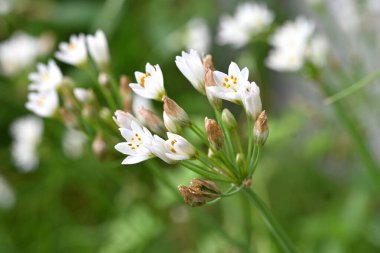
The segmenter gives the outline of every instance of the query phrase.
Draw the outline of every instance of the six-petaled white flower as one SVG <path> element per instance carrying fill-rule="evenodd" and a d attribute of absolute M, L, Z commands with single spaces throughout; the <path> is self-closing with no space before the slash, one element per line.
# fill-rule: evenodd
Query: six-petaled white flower
<path fill-rule="evenodd" d="M 248 81 L 249 72 L 247 68 L 240 70 L 237 64 L 233 62 L 230 63 L 228 71 L 228 75 L 219 71 L 214 71 L 213 73 L 216 86 L 210 86 L 206 88 L 213 96 L 239 104 L 241 103 L 241 99 L 240 95 L 238 91 L 243 84 Z"/>
<path fill-rule="evenodd" d="M 134 120 L 134 122 L 138 122 L 138 120 L 131 114 L 130 113 L 119 110 L 117 110 L 114 114 L 113 119 L 120 128 L 131 128 L 131 124 Z"/>
<path fill-rule="evenodd" d="M 205 94 L 205 80 L 204 82 L 205 74 L 205 70 L 202 61 L 201 57 L 198 53 L 198 52 L 192 49 L 187 53 L 183 51 L 181 56 L 176 56 L 176 58 L 175 62 L 177 66 L 184 76 L 188 79 L 195 89 L 199 91 L 200 93 Z"/>
<path fill-rule="evenodd" d="M 109 49 L 106 37 L 103 31 L 101 30 L 97 30 L 95 34 L 96 35 L 87 35 L 86 38 L 89 52 L 92 58 L 100 69 L 105 69 L 108 67 L 110 58 L 109 53 Z"/>
<path fill-rule="evenodd" d="M 56 111 L 57 111 L 59 103 L 58 96 L 57 92 L 54 90 L 46 90 L 48 91 L 33 92 L 29 93 L 28 98 L 28 100 L 26 104 L 26 108 L 38 115 L 42 117 L 49 117 L 53 116 Z"/>
<path fill-rule="evenodd" d="M 260 90 L 258 86 L 257 86 L 255 82 L 245 82 L 239 89 L 238 91 L 244 108 L 245 108 L 246 113 L 251 116 L 252 119 L 256 119 L 259 114 L 261 113 L 262 109 L 262 105 L 260 95 Z"/>
<path fill-rule="evenodd" d="M 49 60 L 48 64 L 47 65 L 41 64 L 41 63 L 37 65 L 37 72 L 32 72 L 34 73 L 29 74 L 29 79 L 32 83 L 28 86 L 32 90 L 42 91 L 46 90 L 55 89 L 61 85 L 63 77 L 61 71 L 57 65 L 53 60 Z"/>
<path fill-rule="evenodd" d="M 132 120 L 130 128 L 120 128 L 121 135 L 127 140 L 125 142 L 120 143 L 115 146 L 115 149 L 124 154 L 128 155 L 122 162 L 122 164 L 133 164 L 141 162 L 149 159 L 155 157 L 149 148 L 149 144 L 152 142 L 153 136 L 147 128 L 143 127 L 136 122 Z"/>
<path fill-rule="evenodd" d="M 60 42 L 59 47 L 60 51 L 55 54 L 56 58 L 65 63 L 76 66 L 80 66 L 84 65 L 87 61 L 87 51 L 86 47 L 85 36 L 81 34 L 77 36 L 75 35 L 71 35 L 69 43 L 65 42 Z"/>
<path fill-rule="evenodd" d="M 146 69 L 145 73 L 140 72 L 136 71 L 135 75 L 137 83 L 131 83 L 130 86 L 133 91 L 139 95 L 145 98 L 161 101 L 165 94 L 163 75 L 159 65 L 152 66 L 149 62 L 146 65 Z"/>

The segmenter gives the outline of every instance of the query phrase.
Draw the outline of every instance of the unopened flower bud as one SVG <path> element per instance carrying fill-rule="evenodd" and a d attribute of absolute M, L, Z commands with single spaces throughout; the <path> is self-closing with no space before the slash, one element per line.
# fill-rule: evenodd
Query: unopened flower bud
<path fill-rule="evenodd" d="M 102 107 L 100 111 L 99 110 L 99 114 L 100 118 L 104 120 L 105 121 L 109 121 L 107 120 L 111 119 L 112 115 L 111 111 L 107 108 L 106 107 Z"/>
<path fill-rule="evenodd" d="M 132 90 L 129 86 L 130 82 L 127 76 L 123 75 L 120 78 L 119 84 L 120 86 L 120 93 L 123 100 L 123 107 L 124 111 L 131 112 L 132 110 L 132 100 L 133 102 Z"/>
<path fill-rule="evenodd" d="M 231 112 L 226 108 L 222 110 L 222 120 L 223 124 L 228 130 L 233 129 L 237 127 L 237 123 L 235 118 Z"/>
<path fill-rule="evenodd" d="M 218 151 L 218 150 L 222 149 L 224 142 L 224 137 L 222 129 L 221 129 L 216 120 L 212 119 L 208 119 L 206 116 L 205 121 L 205 127 L 209 143 L 210 143 L 211 147 L 214 151 Z"/>
<path fill-rule="evenodd" d="M 165 127 L 163 122 L 161 118 L 157 116 L 154 112 L 144 108 L 145 107 L 141 107 L 138 111 L 139 115 L 142 120 L 143 125 L 145 125 L 151 130 L 156 133 L 161 135 L 165 133 Z"/>
<path fill-rule="evenodd" d="M 105 156 L 107 152 L 107 146 L 102 134 L 98 133 L 95 138 L 92 144 L 92 149 L 95 154 L 99 159 L 103 159 Z"/>
<path fill-rule="evenodd" d="M 236 156 L 236 163 L 238 166 L 239 167 L 244 167 L 245 165 L 245 157 L 243 153 L 238 153 Z"/>
<path fill-rule="evenodd" d="M 66 127 L 70 128 L 74 128 L 78 127 L 78 123 L 75 115 L 70 111 L 64 108 L 60 108 L 59 111 L 61 117 Z"/>
<path fill-rule="evenodd" d="M 207 54 L 203 59 L 203 63 L 205 70 L 210 69 L 213 71 L 214 69 L 215 71 L 214 65 L 212 60 L 212 56 L 209 54 Z"/>
<path fill-rule="evenodd" d="M 122 110 L 117 110 L 114 114 L 113 119 L 118 126 L 122 128 L 131 128 L 131 125 L 132 121 L 139 122 L 133 115 L 127 112 L 121 111 Z"/>
<path fill-rule="evenodd" d="M 100 85 L 106 86 L 107 85 L 109 81 L 109 77 L 108 77 L 107 73 L 103 72 L 101 72 L 98 77 L 98 81 Z"/>
<path fill-rule="evenodd" d="M 178 133 L 179 131 L 180 133 L 182 128 L 190 125 L 190 119 L 186 112 L 174 101 L 165 95 L 163 99 L 164 105 L 164 111 L 163 116 L 165 127 L 171 132 Z"/>
<path fill-rule="evenodd" d="M 254 127 L 253 132 L 254 130 L 254 140 L 255 144 L 262 145 L 260 146 L 264 145 L 269 134 L 269 130 L 268 126 L 267 117 L 265 111 L 265 110 L 261 112 L 256 121 Z"/>
<path fill-rule="evenodd" d="M 92 90 L 90 89 L 78 88 L 74 88 L 73 92 L 76 99 L 81 102 L 84 103 L 88 103 L 94 100 L 95 98 L 95 96 Z"/>
<path fill-rule="evenodd" d="M 210 201 L 219 197 L 220 197 L 221 193 L 220 191 L 214 182 L 208 180 L 194 179 L 193 179 L 189 187 L 180 185 L 178 188 L 181 195 L 183 196 L 185 203 L 193 207 L 196 207 L 204 205 L 209 201 Z"/>

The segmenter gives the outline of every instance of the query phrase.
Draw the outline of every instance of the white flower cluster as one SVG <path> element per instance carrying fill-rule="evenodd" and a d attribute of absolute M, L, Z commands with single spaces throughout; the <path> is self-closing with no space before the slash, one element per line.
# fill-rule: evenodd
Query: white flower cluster
<path fill-rule="evenodd" d="M 315 29 L 315 24 L 303 17 L 299 17 L 294 21 L 288 21 L 273 34 L 270 39 L 270 44 L 274 47 L 266 60 L 266 63 L 269 68 L 279 71 L 297 71 L 302 68 L 306 60 L 310 60 L 314 64 L 321 67 L 324 63 L 326 58 L 328 47 L 326 39 L 320 36 L 312 36 Z"/>
<path fill-rule="evenodd" d="M 50 45 L 44 44 L 44 37 L 38 38 L 34 37 L 27 34 L 23 32 L 15 32 L 9 39 L 0 43 L 0 74 L 7 76 L 11 76 L 15 74 L 19 71 L 24 69 L 34 63 L 38 56 L 43 54 L 49 50 Z"/>
<path fill-rule="evenodd" d="M 236 48 L 239 48 L 247 44 L 252 37 L 265 31 L 270 26 L 274 19 L 273 13 L 264 5 L 251 2 L 247 2 L 239 5 L 236 12 L 234 16 L 230 16 L 226 15 L 221 17 L 221 19 L 218 30 L 217 38 L 217 42 L 222 45 L 228 44 Z"/>
<path fill-rule="evenodd" d="M 59 106 L 59 102 L 58 89 L 63 81 L 63 76 L 61 71 L 57 65 L 53 60 L 49 60 L 48 65 L 40 64 L 37 65 L 37 72 L 29 74 L 29 78 L 32 83 L 29 86 L 30 92 L 28 96 L 28 100 L 26 104 L 26 108 L 38 115 L 42 117 L 53 117 Z M 71 35 L 69 43 L 64 42 L 60 43 L 59 47 L 60 51 L 55 54 L 56 58 L 65 63 L 79 67 L 85 65 L 87 62 L 87 48 L 94 61 L 100 70 L 106 70 L 109 63 L 109 52 L 107 40 L 103 32 L 99 30 L 93 35 L 87 35 L 86 37 L 83 35 Z M 78 94 L 85 95 L 83 92 L 77 91 Z"/>
<path fill-rule="evenodd" d="M 137 120 L 131 114 L 120 111 L 116 111 L 114 118 L 120 128 L 121 135 L 125 138 L 126 142 L 119 143 L 114 147 L 121 153 L 128 155 L 126 159 L 123 160 L 122 164 L 135 164 L 154 157 L 158 157 L 169 164 L 177 162 L 175 161 L 190 159 L 195 156 L 196 152 L 193 146 L 185 139 L 179 135 L 168 132 L 167 135 L 168 139 L 166 141 L 157 135 L 153 135 L 148 129 L 140 125 Z"/>
<path fill-rule="evenodd" d="M 135 117 L 130 114 L 121 111 L 117 111 L 114 118 L 120 128 L 121 134 L 127 141 L 120 143 L 114 147 L 120 152 L 127 155 L 127 158 L 121 163 L 126 164 L 134 164 L 154 157 L 158 157 L 168 163 L 173 163 L 179 160 L 186 160 L 196 157 L 196 150 L 186 139 L 179 135 L 171 132 L 179 133 L 182 125 L 188 125 L 189 119 L 185 111 L 181 108 L 172 100 L 165 95 L 166 93 L 164 86 L 163 75 L 159 65 L 152 66 L 148 62 L 145 73 L 139 72 L 134 72 L 137 82 L 129 84 L 133 91 L 144 98 L 153 99 L 164 102 L 164 108 L 163 117 L 165 126 L 169 131 L 167 134 L 168 139 L 166 141 L 157 135 L 152 135 L 148 129 L 139 124 Z M 224 99 L 242 105 L 247 113 L 254 121 L 262 110 L 260 95 L 260 90 L 256 83 L 248 81 L 249 72 L 247 68 L 240 70 L 236 63 L 232 62 L 229 68 L 228 75 L 218 71 L 214 71 L 211 79 L 215 79 L 215 86 L 205 86 L 205 75 L 206 71 L 201 58 L 198 52 L 194 50 L 190 50 L 190 52 L 182 52 L 182 55 L 176 57 L 176 65 L 197 91 L 203 94 L 210 94 L 218 99 Z"/>
<path fill-rule="evenodd" d="M 33 116 L 25 116 L 14 121 L 11 126 L 10 131 L 13 138 L 12 149 L 12 156 L 16 166 L 22 171 L 27 172 L 35 169 L 38 164 L 39 160 L 37 153 L 37 147 L 41 140 L 43 131 L 43 123 L 41 119 Z"/>

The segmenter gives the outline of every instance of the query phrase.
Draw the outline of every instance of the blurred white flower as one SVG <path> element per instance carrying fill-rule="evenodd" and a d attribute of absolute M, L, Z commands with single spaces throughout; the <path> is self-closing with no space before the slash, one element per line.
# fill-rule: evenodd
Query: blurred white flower
<path fill-rule="evenodd" d="M 92 99 L 93 95 L 92 90 L 83 88 L 74 88 L 73 92 L 76 99 L 81 102 L 84 103 L 88 102 Z"/>
<path fill-rule="evenodd" d="M 141 162 L 154 157 L 154 155 L 149 148 L 149 144 L 152 143 L 153 137 L 149 130 L 143 127 L 136 122 L 132 120 L 130 128 L 120 128 L 121 135 L 125 138 L 126 142 L 118 143 L 115 147 L 115 149 L 122 153 L 128 155 L 122 162 L 122 164 L 133 164 Z"/>
<path fill-rule="evenodd" d="M 313 32 L 315 28 L 315 24 L 303 17 L 299 17 L 294 21 L 289 21 L 279 28 L 275 32 L 270 39 L 270 44 L 274 47 L 270 53 L 266 60 L 266 65 L 270 68 L 279 71 L 296 71 L 302 68 L 305 60 L 308 43 Z"/>
<path fill-rule="evenodd" d="M 229 44 L 234 47 L 237 48 L 244 46 L 254 36 L 266 30 L 272 23 L 274 19 L 273 12 L 269 10 L 266 6 L 262 4 L 252 3 L 247 2 L 239 5 L 236 12 L 234 16 L 222 16 L 219 26 L 218 31 L 217 38 L 217 42 L 222 45 Z"/>
<path fill-rule="evenodd" d="M 97 64 L 98 68 L 103 70 L 107 68 L 110 60 L 108 43 L 105 35 L 103 31 L 101 30 L 97 30 L 95 34 L 96 35 L 87 35 L 86 38 L 89 51 L 91 56 L 95 62 Z"/>
<path fill-rule="evenodd" d="M 69 157 L 73 159 L 77 159 L 78 158 L 82 155 L 84 147 L 87 141 L 87 138 L 85 134 L 81 131 L 72 128 L 68 128 L 65 133 L 63 139 L 63 145 L 64 153 Z"/>
<path fill-rule="evenodd" d="M 84 65 L 87 61 L 87 53 L 85 39 L 85 35 L 81 34 L 77 36 L 75 35 L 71 35 L 70 37 L 70 41 L 69 43 L 65 42 L 60 42 L 59 47 L 60 51 L 56 52 L 55 54 L 56 58 L 63 62 L 64 62 L 71 65 L 78 66 Z"/>
<path fill-rule="evenodd" d="M 201 57 L 198 53 L 198 52 L 192 49 L 191 49 L 189 53 L 187 53 L 183 51 L 181 56 L 176 56 L 176 58 L 175 62 L 177 66 L 184 76 L 188 79 L 195 89 L 199 91 L 200 93 L 205 94 L 205 70 Z"/>
<path fill-rule="evenodd" d="M 246 68 L 240 70 L 237 64 L 233 62 L 230 63 L 228 71 L 228 75 L 219 71 L 214 71 L 213 73 L 216 86 L 211 86 L 207 87 L 208 92 L 210 92 L 213 96 L 236 103 L 241 104 L 241 99 L 240 94 L 238 91 L 241 86 L 246 82 L 248 82 L 249 70 Z"/>
<path fill-rule="evenodd" d="M 166 157 L 172 160 L 185 160 L 192 159 L 196 156 L 196 151 L 192 144 L 189 143 L 186 139 L 179 135 L 168 132 L 167 134 L 168 138 L 169 139 L 165 141 L 165 145 L 167 152 L 168 153 L 165 153 Z"/>
<path fill-rule="evenodd" d="M 56 89 L 62 82 L 63 77 L 62 74 L 61 70 L 59 68 L 53 60 L 49 60 L 48 64 L 46 65 L 39 63 L 37 66 L 37 72 L 32 72 L 34 73 L 29 74 L 29 79 L 32 83 L 28 86 L 31 90 L 44 91 L 52 89 Z"/>
<path fill-rule="evenodd" d="M 194 49 L 198 51 L 199 52 L 204 53 L 208 52 L 210 46 L 211 38 L 208 26 L 204 20 L 200 18 L 195 18 L 190 20 L 187 24 L 185 34 L 185 41 L 184 43 L 187 50 Z"/>
<path fill-rule="evenodd" d="M 187 50 L 194 49 L 202 53 L 208 52 L 210 45 L 211 41 L 211 37 L 209 29 L 204 19 L 198 18 L 193 18 L 187 22 L 185 26 L 180 28 L 169 34 L 166 38 L 164 42 L 167 50 L 173 51 L 177 51 L 186 48 Z"/>
<path fill-rule="evenodd" d="M 276 48 L 271 51 L 270 52 L 265 62 L 268 67 L 274 70 L 281 71 L 297 71 L 301 69 L 304 63 L 304 51 L 294 50 L 278 49 Z"/>
<path fill-rule="evenodd" d="M 164 84 L 162 72 L 159 65 L 152 66 L 149 62 L 146 65 L 146 72 L 144 73 L 136 71 L 135 75 L 137 83 L 130 83 L 130 86 L 133 91 L 139 95 L 145 98 L 150 99 L 161 101 L 165 94 Z"/>
<path fill-rule="evenodd" d="M 249 34 L 243 29 L 241 29 L 239 24 L 237 20 L 235 18 L 228 16 L 222 16 L 219 25 L 217 36 L 217 43 L 221 45 L 224 45 L 228 44 L 235 48 L 239 48 L 247 44 L 250 38 Z"/>
<path fill-rule="evenodd" d="M 9 13 L 12 9 L 13 5 L 13 0 L 0 0 L 0 15 L 4 15 Z"/>
<path fill-rule="evenodd" d="M 308 46 L 306 52 L 306 57 L 314 64 L 319 67 L 323 67 L 326 63 L 329 46 L 328 42 L 326 38 L 322 36 L 316 36 L 311 38 Z"/>
<path fill-rule="evenodd" d="M 0 174 L 0 208 L 7 209 L 8 209 L 14 206 L 16 199 L 16 198 L 15 194 L 13 190 L 3 177 Z"/>
<path fill-rule="evenodd" d="M 35 61 L 39 54 L 39 40 L 23 32 L 16 32 L 7 40 L 0 43 L 0 72 L 5 75 L 9 76 L 13 75 L 19 71 L 31 65 Z"/>
<path fill-rule="evenodd" d="M 361 1 L 351 0 L 335 0 L 333 1 L 326 1 L 326 5 L 330 8 L 330 11 L 333 16 L 340 27 L 347 35 L 352 36 L 356 35 L 360 28 L 360 21 L 361 23 L 359 11 L 360 9 L 358 3 Z"/>
<path fill-rule="evenodd" d="M 47 91 L 33 92 L 29 93 L 28 96 L 28 100 L 26 104 L 26 108 L 29 110 L 42 117 L 50 117 L 54 115 L 54 114 L 58 108 L 59 104 L 58 95 L 56 91 L 54 90 L 45 90 Z"/>
<path fill-rule="evenodd" d="M 10 132 L 13 138 L 12 148 L 11 149 L 14 162 L 17 167 L 18 168 L 23 171 L 26 172 L 33 170 L 38 164 L 39 160 L 36 149 L 41 140 L 43 131 L 43 123 L 41 119 L 34 116 L 26 116 L 18 119 L 13 122 L 10 128 Z"/>
<path fill-rule="evenodd" d="M 271 45 L 277 48 L 287 50 L 297 50 L 301 51 L 304 50 L 309 38 L 312 34 L 315 28 L 315 24 L 309 20 L 303 17 L 297 17 L 295 21 L 289 21 L 275 31 L 275 33 L 271 36 L 270 41 Z"/>

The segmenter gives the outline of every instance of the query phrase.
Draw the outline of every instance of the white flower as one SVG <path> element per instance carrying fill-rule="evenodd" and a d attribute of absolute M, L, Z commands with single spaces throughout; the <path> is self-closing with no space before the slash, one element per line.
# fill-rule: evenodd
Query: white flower
<path fill-rule="evenodd" d="M 0 207 L 4 209 L 8 209 L 12 207 L 15 203 L 16 199 L 15 194 L 13 190 L 3 177 L 0 174 Z"/>
<path fill-rule="evenodd" d="M 258 86 L 257 86 L 255 82 L 249 83 L 251 82 L 245 82 L 240 88 L 238 91 L 242 102 L 246 112 L 249 115 L 254 119 L 256 119 L 259 114 L 261 113 L 262 109 L 262 105 L 260 95 L 260 90 Z"/>
<path fill-rule="evenodd" d="M 12 156 L 16 166 L 23 171 L 26 172 L 33 170 L 38 164 L 39 160 L 36 149 L 41 140 L 43 131 L 43 123 L 41 119 L 34 116 L 26 116 L 18 119 L 13 122 L 10 129 L 10 132 L 13 138 L 12 147 L 11 146 Z"/>
<path fill-rule="evenodd" d="M 122 162 L 122 164 L 133 164 L 141 162 L 154 157 L 155 156 L 151 151 L 148 144 L 152 143 L 153 137 L 149 130 L 144 127 L 140 126 L 139 124 L 132 120 L 130 128 L 121 128 L 119 129 L 122 135 L 127 141 L 120 143 L 115 146 L 115 149 L 124 154 L 128 155 Z"/>
<path fill-rule="evenodd" d="M 138 122 L 138 121 L 133 115 L 128 112 L 120 111 L 122 110 L 117 110 L 114 114 L 113 119 L 120 128 L 126 128 L 131 129 L 131 124 L 133 121 Z"/>
<path fill-rule="evenodd" d="M 106 37 L 103 31 L 99 30 L 97 30 L 95 34 L 96 35 L 88 35 L 86 36 L 88 48 L 91 56 L 99 68 L 102 69 L 107 68 L 110 58 L 109 53 L 109 49 Z"/>
<path fill-rule="evenodd" d="M 172 164 L 176 162 L 176 160 L 170 159 L 166 154 L 167 152 L 171 152 L 167 149 L 166 141 L 160 137 L 154 134 L 152 142 L 149 146 L 150 149 L 153 154 L 165 162 L 169 164 Z"/>
<path fill-rule="evenodd" d="M 63 78 L 61 70 L 59 68 L 53 60 L 50 60 L 47 65 L 41 64 L 41 63 L 37 65 L 37 72 L 32 72 L 34 73 L 29 74 L 29 78 L 32 83 L 29 87 L 32 90 L 42 91 L 45 90 L 55 89 L 60 86 L 61 83 Z"/>
<path fill-rule="evenodd" d="M 250 36 L 244 29 L 241 29 L 240 25 L 236 19 L 232 17 L 228 16 L 222 16 L 220 22 L 217 35 L 217 43 L 221 45 L 229 44 L 233 47 L 235 48 L 239 48 L 243 46 L 249 42 Z"/>
<path fill-rule="evenodd" d="M 186 139 L 179 135 L 168 132 L 167 134 L 168 138 L 169 139 L 165 141 L 165 145 L 167 152 L 168 153 L 165 153 L 166 157 L 172 160 L 185 160 L 192 159 L 196 156 L 196 151 L 192 144 L 189 143 Z"/>
<path fill-rule="evenodd" d="M 70 41 L 69 43 L 65 42 L 60 42 L 59 47 L 60 51 L 55 53 L 56 58 L 63 62 L 64 62 L 71 65 L 78 66 L 85 64 L 87 60 L 87 53 L 85 41 L 85 35 L 81 34 L 77 36 L 75 35 L 71 35 L 70 37 Z"/>
<path fill-rule="evenodd" d="M 69 157 L 73 159 L 77 159 L 78 158 L 82 155 L 85 143 L 86 143 L 87 139 L 86 135 L 81 131 L 77 130 L 73 128 L 68 128 L 65 133 L 63 138 L 63 142 L 62 142 L 64 153 Z"/>
<path fill-rule="evenodd" d="M 302 68 L 305 60 L 306 55 L 306 51 L 309 39 L 314 30 L 315 26 L 312 22 L 302 17 L 298 17 L 295 21 L 290 21 L 286 23 L 275 32 L 270 39 L 270 42 L 274 48 L 269 54 L 268 58 L 266 60 L 266 64 L 268 67 L 278 71 L 296 71 Z"/>
<path fill-rule="evenodd" d="M 161 101 L 165 94 L 165 92 L 162 72 L 159 65 L 152 66 L 151 64 L 147 63 L 146 66 L 146 72 L 144 73 L 136 71 L 135 75 L 137 83 L 131 83 L 130 86 L 133 91 L 139 95 L 145 98 Z"/>
<path fill-rule="evenodd" d="M 277 29 L 270 39 L 271 45 L 278 49 L 278 48 L 286 50 L 296 50 L 300 51 L 304 50 L 309 38 L 312 34 L 315 28 L 315 24 L 303 17 L 299 17 L 294 21 L 287 21 L 284 25 Z"/>
<path fill-rule="evenodd" d="M 243 3 L 238 6 L 236 12 L 234 16 L 222 16 L 219 26 L 217 36 L 217 42 L 222 45 L 229 44 L 235 48 L 239 48 L 247 44 L 252 37 L 266 30 L 270 26 L 273 21 L 274 17 L 273 13 L 264 5 L 260 4 L 252 3 Z"/>
<path fill-rule="evenodd" d="M 48 117 L 53 116 L 53 115 L 56 111 L 58 108 L 59 104 L 58 95 L 55 90 L 49 90 L 47 91 L 33 92 L 29 93 L 28 97 L 28 101 L 26 104 L 26 108 L 38 115 L 42 117 Z"/>
<path fill-rule="evenodd" d="M 193 49 L 194 49 L 202 53 L 204 53 L 208 51 L 210 44 L 211 39 L 210 37 L 210 33 L 208 27 L 206 23 L 203 19 L 199 18 L 194 18 L 189 21 L 186 26 L 186 30 L 184 35 L 185 37 L 185 43 L 184 41 L 185 46 L 188 50 Z"/>
<path fill-rule="evenodd" d="M 12 0 L 0 0 L 0 15 L 4 15 L 9 13 L 12 10 L 14 3 Z"/>
<path fill-rule="evenodd" d="M 170 117 L 168 115 L 164 110 L 163 114 L 163 118 L 164 124 L 167 130 L 174 133 L 178 133 L 182 132 L 182 128 L 180 124 L 179 124 Z"/>
<path fill-rule="evenodd" d="M 269 54 L 265 62 L 268 67 L 274 70 L 281 71 L 291 71 L 291 72 L 300 70 L 302 67 L 304 63 L 304 51 L 295 50 L 277 49 L 273 49 Z"/>
<path fill-rule="evenodd" d="M 205 75 L 205 71 L 201 57 L 198 53 L 198 52 L 192 49 L 191 49 L 189 53 L 182 51 L 182 56 L 176 56 L 176 58 L 175 62 L 177 66 L 184 76 L 188 79 L 195 89 L 199 91 L 200 93 L 205 94 L 205 85 L 204 81 Z"/>
<path fill-rule="evenodd" d="M 17 32 L 12 35 L 12 37 L 5 41 L 0 44 L 0 72 L 5 75 L 9 76 L 13 75 L 19 71 L 31 65 L 35 61 L 39 54 L 39 40 L 23 32 Z"/>
<path fill-rule="evenodd" d="M 273 21 L 274 17 L 273 12 L 268 9 L 265 5 L 261 4 L 247 2 L 239 5 L 236 12 L 235 16 L 240 27 L 252 36 L 262 32 L 268 28 Z"/>
<path fill-rule="evenodd" d="M 323 67 L 326 63 L 328 51 L 329 46 L 326 38 L 322 36 L 316 36 L 311 38 L 308 46 L 306 52 L 306 57 L 314 64 L 319 67 Z"/>
<path fill-rule="evenodd" d="M 240 104 L 241 103 L 241 99 L 240 95 L 238 91 L 242 85 L 248 81 L 249 71 L 247 68 L 240 70 L 237 64 L 231 61 L 228 71 L 228 75 L 224 73 L 217 71 L 213 71 L 216 86 L 210 86 L 206 89 L 214 96 L 218 98 L 224 99 L 232 102 Z"/>
<path fill-rule="evenodd" d="M 93 95 L 92 90 L 83 88 L 74 88 L 73 92 L 76 99 L 81 102 L 84 103 L 89 102 L 93 97 Z"/>

